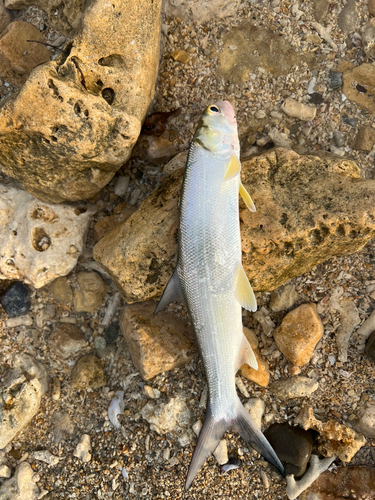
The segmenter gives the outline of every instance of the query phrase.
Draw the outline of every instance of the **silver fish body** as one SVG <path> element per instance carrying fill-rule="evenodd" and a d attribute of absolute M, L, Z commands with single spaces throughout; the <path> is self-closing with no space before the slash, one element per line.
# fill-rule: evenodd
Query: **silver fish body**
<path fill-rule="evenodd" d="M 205 111 L 190 147 L 183 184 L 180 211 L 178 263 L 155 312 L 174 300 L 179 299 L 184 301 L 191 316 L 203 361 L 209 389 L 209 399 L 206 417 L 190 465 L 185 488 L 189 488 L 198 470 L 214 450 L 225 431 L 231 428 L 235 430 L 283 473 L 283 468 L 274 451 L 242 405 L 236 392 L 235 377 L 239 367 L 245 362 L 257 369 L 255 357 L 243 333 L 242 318 L 242 305 L 251 311 L 256 309 L 255 297 L 242 267 L 238 193 L 242 191 L 248 198 L 247 204 L 251 208 L 251 199 L 240 183 L 239 143 L 233 108 L 228 102 L 218 101 Z"/>

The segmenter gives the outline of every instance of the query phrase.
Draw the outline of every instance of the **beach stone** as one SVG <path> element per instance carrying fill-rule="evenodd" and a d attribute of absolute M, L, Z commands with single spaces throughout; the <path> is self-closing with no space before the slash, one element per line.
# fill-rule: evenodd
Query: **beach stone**
<path fill-rule="evenodd" d="M 192 425 L 192 415 L 186 402 L 186 398 L 183 395 L 179 394 L 171 398 L 166 402 L 157 403 L 153 402 L 148 402 L 141 411 L 142 418 L 150 424 L 150 429 L 161 435 L 168 433 L 180 436 L 184 434 Z"/>
<path fill-rule="evenodd" d="M 286 310 L 291 309 L 296 302 L 297 302 L 299 297 L 294 284 L 289 284 L 279 288 L 271 292 L 269 308 L 274 312 L 278 312 Z"/>
<path fill-rule="evenodd" d="M 349 343 L 350 338 L 355 328 L 355 327 L 359 325 L 361 321 L 360 317 L 359 312 L 353 300 L 343 299 L 340 302 L 339 307 L 335 308 L 340 312 L 340 325 L 337 330 L 336 335 L 336 341 L 338 353 L 338 357 L 339 361 L 343 362 L 347 362 L 347 354 Z"/>
<path fill-rule="evenodd" d="M 76 276 L 78 287 L 74 291 L 73 303 L 74 307 L 77 312 L 92 312 L 101 305 L 102 301 L 108 290 L 108 287 L 104 281 L 98 273 L 94 271 L 81 271 Z"/>
<path fill-rule="evenodd" d="M 368 5 L 368 10 L 370 15 L 375 16 L 375 0 L 369 0 Z"/>
<path fill-rule="evenodd" d="M 329 154 L 301 156 L 292 151 L 277 148 L 242 163 L 242 181 L 254 200 L 257 212 L 250 212 L 240 200 L 240 213 L 243 265 L 254 291 L 271 291 L 335 255 L 348 255 L 361 249 L 375 234 L 375 207 L 372 201 L 375 196 L 375 180 L 361 179 L 359 169 L 353 161 Z M 183 174 L 183 169 L 177 169 L 142 202 L 137 212 L 129 219 L 106 235 L 94 248 L 94 257 L 109 273 L 126 302 L 130 303 L 159 298 L 175 268 L 177 259 L 178 223 L 178 210 Z"/>
<path fill-rule="evenodd" d="M 366 108 L 371 114 L 375 114 L 375 66 L 368 63 L 364 63 L 359 66 L 352 69 L 348 70 L 343 73 L 343 84 L 342 93 L 350 100 L 357 103 L 357 104 Z M 357 91 L 357 85 L 359 85 L 366 88 L 367 92 L 365 93 Z"/>
<path fill-rule="evenodd" d="M 347 466 L 335 467 L 334 470 L 326 471 L 316 479 L 312 485 L 299 496 L 299 500 L 340 500 L 346 498 L 354 498 L 354 496 L 359 499 L 372 500 L 374 496 L 375 486 L 375 467 L 361 465 L 363 466 Z"/>
<path fill-rule="evenodd" d="M 2 398 L 0 402 L 0 449 L 5 448 L 20 431 L 27 427 L 30 422 L 39 409 L 42 396 L 48 389 L 48 376 L 44 365 L 27 354 L 20 354 L 15 356 L 13 363 L 13 368 L 7 372 L 1 384 L 1 388 Z"/>
<path fill-rule="evenodd" d="M 254 72 L 260 67 L 264 69 L 267 74 L 271 73 L 275 77 L 288 74 L 293 65 L 299 65 L 305 63 L 312 69 L 315 64 L 315 55 L 304 53 L 298 50 L 277 34 L 267 30 L 263 27 L 254 26 L 251 21 L 246 21 L 239 26 L 230 30 L 223 38 L 223 45 L 217 53 L 216 48 L 211 53 L 211 57 L 218 58 L 218 66 L 217 70 L 218 76 L 233 84 L 239 84 L 248 82 L 249 77 L 249 73 Z"/>
<path fill-rule="evenodd" d="M 32 40 L 43 41 L 43 37 L 40 32 L 33 24 L 22 21 L 12 21 L 0 35 L 0 76 L 10 82 L 17 86 L 21 86 L 27 79 L 34 68 L 41 64 L 50 60 L 52 53 L 48 48 L 40 44 L 27 42 L 27 40 Z"/>
<path fill-rule="evenodd" d="M 337 23 L 340 29 L 346 34 L 348 34 L 354 30 L 358 28 L 359 20 L 358 13 L 356 7 L 356 0 L 348 0 L 338 16 Z"/>
<path fill-rule="evenodd" d="M 228 16 L 233 16 L 237 11 L 240 1 L 238 0 L 201 0 L 197 2 L 194 0 L 163 0 L 163 11 L 166 16 L 172 16 L 187 21 L 197 22 L 198 24 L 202 24 L 212 19 L 222 19 Z"/>
<path fill-rule="evenodd" d="M 365 438 L 354 430 L 341 424 L 335 420 L 329 418 L 325 423 L 315 418 L 313 408 L 305 406 L 294 420 L 294 425 L 299 425 L 306 430 L 311 429 L 317 431 L 319 434 L 314 443 L 319 453 L 326 457 L 330 457 L 336 454 L 343 462 L 350 462 L 357 451 L 366 444 Z"/>
<path fill-rule="evenodd" d="M 316 114 L 316 107 L 314 106 L 304 104 L 297 101 L 291 98 L 287 98 L 281 106 L 281 108 L 288 116 L 296 118 L 300 120 L 307 121 L 311 121 L 315 118 Z"/>
<path fill-rule="evenodd" d="M 29 463 L 24 461 L 17 465 L 14 476 L 4 482 L 0 487 L 0 500 L 38 500 L 40 497 L 40 490 L 34 479 L 34 472 Z"/>
<path fill-rule="evenodd" d="M 10 318 L 16 317 L 23 316 L 27 314 L 30 308 L 31 302 L 30 295 L 30 291 L 27 286 L 20 282 L 15 282 L 7 289 L 5 293 L 1 296 L 0 301 L 5 311 Z"/>
<path fill-rule="evenodd" d="M 359 130 L 355 138 L 353 145 L 353 149 L 368 152 L 372 149 L 375 144 L 375 129 L 370 126 L 362 126 Z"/>
<path fill-rule="evenodd" d="M 192 327 L 187 325 L 183 320 L 163 311 L 154 316 L 156 303 L 152 302 L 128 305 L 123 308 L 120 321 L 121 329 L 134 364 L 144 380 L 148 380 L 159 374 L 189 362 L 196 353 L 196 347 L 192 340 L 194 335 Z"/>
<path fill-rule="evenodd" d="M 59 302 L 71 303 L 73 299 L 73 295 L 72 290 L 67 277 L 63 276 L 56 279 L 50 284 L 48 288 L 52 295 L 54 299 Z"/>
<path fill-rule="evenodd" d="M 91 443 L 91 439 L 89 435 L 87 434 L 83 434 L 80 439 L 79 443 L 77 445 L 73 454 L 74 456 L 78 458 L 82 461 L 86 463 L 90 461 L 91 459 L 91 450 L 92 452 Z"/>
<path fill-rule="evenodd" d="M 274 423 L 264 433 L 279 458 L 284 465 L 286 474 L 292 474 L 297 477 L 302 476 L 306 469 L 312 451 L 313 443 L 312 431 L 307 431 L 297 426 L 292 426 L 287 423 Z"/>
<path fill-rule="evenodd" d="M 319 23 L 325 18 L 328 13 L 329 5 L 329 0 L 313 0 L 313 15 L 316 21 Z"/>
<path fill-rule="evenodd" d="M 245 363 L 240 369 L 239 373 L 247 379 L 253 382 L 262 387 L 267 387 L 270 379 L 270 375 L 269 366 L 267 362 L 260 354 L 257 348 L 252 347 L 255 356 L 258 363 L 258 369 L 256 370 Z"/>
<path fill-rule="evenodd" d="M 362 38 L 363 48 L 368 58 L 373 59 L 375 58 L 375 19 L 371 19 L 362 27 Z"/>
<path fill-rule="evenodd" d="M 315 304 L 310 303 L 308 304 L 303 304 L 290 312 L 284 317 L 281 324 L 274 332 L 274 338 L 278 348 L 290 362 L 298 366 L 302 366 L 308 363 L 312 355 L 316 345 L 323 335 L 324 328 L 320 318 L 317 312 Z"/>
<path fill-rule="evenodd" d="M 0 478 L 10 478 L 11 476 L 11 470 L 7 465 L 3 464 L 4 465 L 0 465 Z"/>
<path fill-rule="evenodd" d="M 55 328 L 50 338 L 49 337 L 48 345 L 62 357 L 67 358 L 78 353 L 78 352 L 88 345 L 84 335 L 78 327 L 73 324 L 63 323 Z"/>
<path fill-rule="evenodd" d="M 214 451 L 213 453 L 215 458 L 220 465 L 222 465 L 228 462 L 228 452 L 226 439 L 221 439 L 217 447 Z"/>
<path fill-rule="evenodd" d="M 32 285 L 36 288 L 40 288 L 50 283 L 57 278 L 68 274 L 76 265 L 78 258 L 83 250 L 90 219 L 97 209 L 87 204 L 69 204 L 55 205 L 41 202 L 22 189 L 12 184 L 0 184 L 0 278 L 5 279 L 21 280 Z"/>
<path fill-rule="evenodd" d="M 127 203 L 123 203 L 115 207 L 112 215 L 107 216 L 102 218 L 97 221 L 94 227 L 93 234 L 96 241 L 98 241 L 102 238 L 113 229 L 120 224 L 126 221 L 138 208 L 130 205 L 129 207 Z"/>
<path fill-rule="evenodd" d="M 132 149 L 139 135 L 142 123 L 153 100 L 159 60 L 161 0 L 119 0 L 113 3 L 102 0 L 94 0 L 89 3 L 83 15 L 78 33 L 72 41 L 69 56 L 62 54 L 55 60 L 35 68 L 19 93 L 13 95 L 0 110 L 0 155 L 1 171 L 19 181 L 26 190 L 43 200 L 55 203 L 88 199 L 97 194 L 113 177 L 116 172 L 130 157 Z"/>
<path fill-rule="evenodd" d="M 305 397 L 310 395 L 314 392 L 319 388 L 319 383 L 315 380 L 308 377 L 299 376 L 288 379 L 280 380 L 275 381 L 270 384 L 269 389 L 274 395 L 283 400 Z"/>
<path fill-rule="evenodd" d="M 8 11 L 5 7 L 3 2 L 1 2 L 0 5 L 0 34 L 3 32 L 10 22 L 11 21 L 9 12 Z"/>
<path fill-rule="evenodd" d="M 168 139 L 162 136 L 156 136 L 141 134 L 134 149 L 133 148 L 132 156 L 142 158 L 142 159 L 155 165 L 160 165 L 166 163 L 178 153 L 178 151 L 173 143 Z"/>
<path fill-rule="evenodd" d="M 260 398 L 249 398 L 244 405 L 245 408 L 248 412 L 259 428 L 260 430 L 262 427 L 262 420 L 265 410 L 265 405 L 264 401 Z"/>
<path fill-rule="evenodd" d="M 367 402 L 364 407 L 360 411 L 358 417 L 358 421 L 355 426 L 356 430 L 368 438 L 375 438 L 375 402 Z"/>
<path fill-rule="evenodd" d="M 119 321 L 114 321 L 105 329 L 104 333 L 104 337 L 107 343 L 114 343 L 117 339 L 120 333 L 120 325 Z"/>
<path fill-rule="evenodd" d="M 93 355 L 86 355 L 79 359 L 73 368 L 71 376 L 71 384 L 72 388 L 80 390 L 89 388 L 97 389 L 106 385 L 106 379 L 104 373 L 102 361 Z"/>
<path fill-rule="evenodd" d="M 375 362 L 375 330 L 369 337 L 367 342 L 366 344 L 365 351 L 368 356 Z"/>

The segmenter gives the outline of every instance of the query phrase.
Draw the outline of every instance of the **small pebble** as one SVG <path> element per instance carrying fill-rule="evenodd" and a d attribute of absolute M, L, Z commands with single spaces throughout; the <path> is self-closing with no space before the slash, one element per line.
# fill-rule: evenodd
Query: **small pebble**
<path fill-rule="evenodd" d="M 12 318 L 7 319 L 5 323 L 8 328 L 11 328 L 20 326 L 24 325 L 25 326 L 30 326 L 34 323 L 33 322 L 32 318 L 28 315 L 24 315 L 26 316 L 20 316 Z"/>
<path fill-rule="evenodd" d="M 329 81 L 330 87 L 334 90 L 341 88 L 343 83 L 342 78 L 342 74 L 339 72 L 335 71 L 331 71 L 329 74 Z"/>
<path fill-rule="evenodd" d="M 58 401 L 60 399 L 61 395 L 61 382 L 59 378 L 54 376 L 53 381 L 52 398 L 54 401 Z"/>
<path fill-rule="evenodd" d="M 188 62 L 190 59 L 190 58 L 189 54 L 185 51 L 180 49 L 180 50 L 173 51 L 170 55 L 170 57 L 174 59 L 175 61 L 180 62 L 184 64 Z"/>
<path fill-rule="evenodd" d="M 316 110 L 315 106 L 311 106 L 298 102 L 291 98 L 287 98 L 282 105 L 281 108 L 288 116 L 297 118 L 303 121 L 311 121 L 315 118 L 316 114 Z"/>
<path fill-rule="evenodd" d="M 76 447 L 74 452 L 73 455 L 78 458 L 84 462 L 89 462 L 91 459 L 91 440 L 89 435 L 84 433 L 81 437 L 80 441 Z"/>
<path fill-rule="evenodd" d="M 0 301 L 5 311 L 10 318 L 22 316 L 27 314 L 30 308 L 30 291 L 28 287 L 23 283 L 18 281 L 12 284 L 6 291 L 0 299 Z"/>
<path fill-rule="evenodd" d="M 48 464 L 49 465 L 54 466 L 58 464 L 60 460 L 60 458 L 52 454 L 47 450 L 43 450 L 39 451 L 35 451 L 33 454 L 34 459 L 37 460 L 42 461 Z"/>
<path fill-rule="evenodd" d="M 227 443 L 225 439 L 222 439 L 213 453 L 217 461 L 220 465 L 226 464 L 228 461 L 228 456 Z"/>
<path fill-rule="evenodd" d="M 115 185 L 114 190 L 115 195 L 124 198 L 126 195 L 129 184 L 130 178 L 129 176 L 119 176 Z"/>
<path fill-rule="evenodd" d="M 7 465 L 3 464 L 4 465 L 0 465 L 0 478 L 7 478 L 11 477 L 11 470 Z"/>

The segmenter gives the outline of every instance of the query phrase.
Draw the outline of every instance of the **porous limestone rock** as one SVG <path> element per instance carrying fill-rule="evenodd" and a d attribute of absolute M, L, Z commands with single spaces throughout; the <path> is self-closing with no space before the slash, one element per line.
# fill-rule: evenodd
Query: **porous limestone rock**
<path fill-rule="evenodd" d="M 108 286 L 98 273 L 94 271 L 81 271 L 76 275 L 78 287 L 74 290 L 73 303 L 74 307 L 77 312 L 92 312 L 101 305 L 103 299 L 108 290 Z"/>
<path fill-rule="evenodd" d="M 38 485 L 36 484 L 37 478 L 34 479 L 34 471 L 28 462 L 21 462 L 16 468 L 14 476 L 4 482 L 0 488 L 0 500 L 36 500 L 40 498 L 40 491 Z"/>
<path fill-rule="evenodd" d="M 54 330 L 50 338 L 49 337 L 48 345 L 62 357 L 67 358 L 72 355 L 76 354 L 85 347 L 87 346 L 87 342 L 83 334 L 76 325 L 72 324 L 64 323 L 60 323 Z"/>
<path fill-rule="evenodd" d="M 367 402 L 365 406 L 360 410 L 359 415 L 358 421 L 355 426 L 357 430 L 365 436 L 369 438 L 375 438 L 375 402 Z"/>
<path fill-rule="evenodd" d="M 10 22 L 10 15 L 8 11 L 5 7 L 3 2 L 0 2 L 0 33 L 2 33 L 8 25 Z"/>
<path fill-rule="evenodd" d="M 141 412 L 142 418 L 146 420 L 150 425 L 151 430 L 156 432 L 161 435 L 168 433 L 180 435 L 192 425 L 191 414 L 184 395 L 178 394 L 174 397 L 170 398 L 168 402 L 159 403 L 149 402 L 144 406 Z"/>
<path fill-rule="evenodd" d="M 312 355 L 316 345 L 323 335 L 324 329 L 322 322 L 317 312 L 316 305 L 311 303 L 303 304 L 290 312 L 284 317 L 281 324 L 274 332 L 274 338 L 277 346 L 287 359 L 297 366 L 302 366 L 308 363 Z"/>
<path fill-rule="evenodd" d="M 355 102 L 359 105 L 368 109 L 371 114 L 375 114 L 375 66 L 368 63 L 364 63 L 359 66 L 344 72 L 343 75 L 343 84 L 342 93 L 350 100 Z M 367 92 L 361 92 L 357 89 L 358 85 L 365 88 Z"/>
<path fill-rule="evenodd" d="M 106 379 L 104 373 L 102 361 L 94 355 L 86 355 L 79 359 L 73 368 L 71 378 L 72 376 L 71 387 L 80 390 L 89 388 L 96 389 L 106 385 Z"/>
<path fill-rule="evenodd" d="M 299 298 L 296 288 L 294 284 L 288 284 L 284 287 L 274 290 L 271 294 L 269 308 L 274 312 L 278 312 L 286 310 L 291 308 Z"/>
<path fill-rule="evenodd" d="M 159 58 L 160 42 L 160 14 L 161 0 L 150 1 L 146 0 L 92 0 L 84 14 L 80 30 L 73 42 L 66 49 L 66 55 L 62 55 L 56 60 L 35 68 L 20 92 L 4 103 L 0 110 L 0 156 L 1 170 L 21 183 L 26 190 L 43 200 L 57 203 L 65 200 L 76 201 L 92 197 L 105 186 L 129 157 L 140 132 L 142 122 L 153 99 Z"/>
<path fill-rule="evenodd" d="M 237 11 L 240 1 L 238 0 L 173 0 L 163 0 L 163 12 L 168 16 L 173 16 L 188 21 L 192 21 L 201 24 L 213 19 L 220 19 L 234 15 Z"/>
<path fill-rule="evenodd" d="M 361 249 L 375 234 L 375 180 L 361 179 L 359 169 L 353 161 L 329 154 L 321 157 L 314 155 L 301 156 L 291 150 L 275 149 L 244 162 L 242 166 L 242 181 L 254 200 L 257 212 L 250 212 L 240 200 L 240 212 L 243 266 L 255 291 L 270 291 L 335 255 L 348 255 Z M 183 168 L 173 172 L 164 183 L 146 198 L 132 217 L 106 235 L 94 248 L 94 258 L 108 271 L 123 297 L 129 303 L 159 298 L 175 267 L 177 257 L 178 210 L 183 174 Z"/>
<path fill-rule="evenodd" d="M 319 388 L 319 383 L 315 380 L 308 377 L 300 376 L 279 380 L 272 382 L 269 388 L 272 394 L 276 396 L 282 400 L 298 398 L 309 396 L 311 394 Z"/>
<path fill-rule="evenodd" d="M 0 76 L 6 79 L 17 86 L 21 86 L 29 76 L 31 71 L 37 66 L 50 60 L 52 54 L 46 47 L 38 43 L 31 43 L 27 40 L 36 40 L 41 41 L 43 38 L 39 30 L 31 23 L 20 21 L 14 21 L 8 25 L 6 29 L 0 34 Z"/>
<path fill-rule="evenodd" d="M 5 448 L 10 441 L 22 430 L 28 425 L 33 417 L 38 411 L 43 394 L 48 390 L 48 376 L 45 367 L 28 354 L 16 355 L 13 365 L 13 369 L 8 372 L 0 388 L 2 395 L 0 403 L 0 449 Z"/>
<path fill-rule="evenodd" d="M 38 6 L 46 12 L 48 16 L 48 21 L 49 25 L 58 31 L 65 34 L 72 34 L 78 28 L 81 18 L 85 2 L 82 0 L 64 0 L 64 2 L 57 0 L 5 0 L 5 7 L 11 10 L 19 10 L 24 9 L 30 6 Z"/>
<path fill-rule="evenodd" d="M 61 276 L 67 275 L 76 265 L 78 258 L 83 250 L 90 218 L 95 212 L 95 208 L 86 204 L 74 205 L 70 204 L 54 205 L 42 202 L 23 190 L 11 184 L 0 184 L 0 279 L 21 280 L 37 288 L 41 288 Z"/>
<path fill-rule="evenodd" d="M 126 305 L 121 314 L 121 329 L 125 339 L 133 362 L 136 368 L 140 373 L 144 380 L 150 379 L 158 374 L 172 369 L 188 362 L 197 351 L 192 339 L 194 334 L 191 326 L 187 325 L 183 320 L 163 311 L 154 316 L 153 314 L 156 305 L 154 302 L 138 304 Z"/>

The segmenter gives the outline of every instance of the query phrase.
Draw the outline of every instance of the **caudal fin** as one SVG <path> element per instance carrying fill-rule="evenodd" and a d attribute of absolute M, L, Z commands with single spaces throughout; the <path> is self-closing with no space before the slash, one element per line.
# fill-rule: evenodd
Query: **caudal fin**
<path fill-rule="evenodd" d="M 228 420 L 215 420 L 208 402 L 207 412 L 204 423 L 200 433 L 198 439 L 189 467 L 185 487 L 185 492 L 189 489 L 197 473 L 203 464 L 216 448 L 225 431 L 232 429 L 236 430 L 241 436 L 245 440 L 268 461 L 276 467 L 280 471 L 282 475 L 285 475 L 284 468 L 272 447 L 243 406 L 238 398 L 237 405 L 237 414 L 236 418 Z"/>

